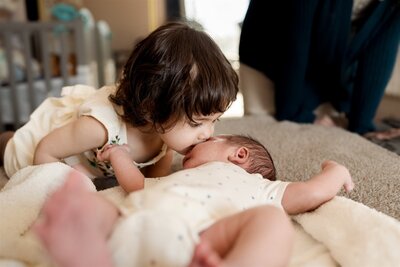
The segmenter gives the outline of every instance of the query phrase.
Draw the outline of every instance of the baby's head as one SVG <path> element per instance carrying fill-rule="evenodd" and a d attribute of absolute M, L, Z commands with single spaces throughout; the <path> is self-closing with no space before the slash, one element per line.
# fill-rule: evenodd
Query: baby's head
<path fill-rule="evenodd" d="M 205 32 L 197 30 L 185 23 L 179 22 L 171 22 L 160 27 L 136 45 L 125 65 L 122 77 L 118 84 L 116 93 L 110 97 L 111 101 L 123 109 L 122 119 L 135 127 L 148 126 L 161 132 L 166 131 L 174 126 L 178 121 L 185 121 L 195 123 L 194 116 L 206 116 L 225 112 L 230 105 L 236 98 L 238 91 L 238 77 L 235 71 L 218 46 Z"/>
<path fill-rule="evenodd" d="M 250 173 L 260 173 L 263 177 L 272 181 L 276 180 L 276 170 L 271 156 L 267 149 L 260 142 L 249 136 L 239 135 L 219 135 L 210 139 L 193 147 L 193 149 L 187 153 L 183 160 L 183 167 L 184 169 L 196 167 L 205 163 L 213 161 L 231 162 L 241 167 Z"/>

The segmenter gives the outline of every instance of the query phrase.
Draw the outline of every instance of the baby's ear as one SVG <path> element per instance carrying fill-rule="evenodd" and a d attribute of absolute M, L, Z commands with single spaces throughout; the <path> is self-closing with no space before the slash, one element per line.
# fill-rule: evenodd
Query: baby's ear
<path fill-rule="evenodd" d="M 233 163 L 236 164 L 242 164 L 247 162 L 249 157 L 249 150 L 245 147 L 240 147 L 236 149 L 233 154 L 228 157 L 228 160 Z"/>

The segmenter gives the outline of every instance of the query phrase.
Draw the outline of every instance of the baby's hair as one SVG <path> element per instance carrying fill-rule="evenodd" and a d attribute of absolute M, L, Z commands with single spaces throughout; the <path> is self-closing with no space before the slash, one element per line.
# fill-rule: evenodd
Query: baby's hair
<path fill-rule="evenodd" d="M 122 119 L 136 127 L 150 125 L 156 129 L 164 131 L 175 125 L 177 121 L 183 118 L 194 123 L 193 115 L 207 116 L 216 113 L 225 112 L 230 105 L 236 98 L 238 91 L 238 75 L 215 42 L 205 32 L 197 30 L 182 22 L 170 22 L 158 28 L 135 46 L 124 67 L 122 77 L 117 86 L 116 94 L 110 96 L 111 101 L 123 109 Z"/>
<path fill-rule="evenodd" d="M 248 149 L 250 154 L 248 167 L 246 169 L 247 172 L 252 173 L 259 173 L 265 178 L 272 181 L 276 181 L 276 171 L 274 163 L 272 158 L 269 152 L 263 144 L 254 138 L 248 135 L 224 135 L 223 138 L 225 138 L 228 143 L 234 146 L 242 146 Z"/>

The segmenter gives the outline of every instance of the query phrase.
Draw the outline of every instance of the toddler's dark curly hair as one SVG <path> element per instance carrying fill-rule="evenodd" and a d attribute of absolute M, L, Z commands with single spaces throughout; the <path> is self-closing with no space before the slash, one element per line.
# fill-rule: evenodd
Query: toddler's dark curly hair
<path fill-rule="evenodd" d="M 193 115 L 201 115 L 205 116 L 225 111 L 236 98 L 238 91 L 238 75 L 215 42 L 204 32 L 196 29 L 183 22 L 170 22 L 158 28 L 135 46 L 124 67 L 122 77 L 118 84 L 115 94 L 110 96 L 111 102 L 122 107 L 123 114 L 119 114 L 125 122 L 137 127 L 150 125 L 157 130 L 164 131 L 175 125 L 178 120 L 185 119 L 193 122 Z"/>

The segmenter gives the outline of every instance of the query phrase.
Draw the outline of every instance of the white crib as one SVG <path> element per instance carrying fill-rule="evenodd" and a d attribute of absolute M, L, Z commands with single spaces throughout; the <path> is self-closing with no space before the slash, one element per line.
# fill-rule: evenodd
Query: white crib
<path fill-rule="evenodd" d="M 59 96 L 62 87 L 79 83 L 98 87 L 115 81 L 115 69 L 112 57 L 110 32 L 105 31 L 104 22 L 96 23 L 92 26 L 86 25 L 80 20 L 69 22 L 12 22 L 0 24 L 0 131 L 6 128 L 16 129 L 28 121 L 30 113 L 48 96 Z"/>

